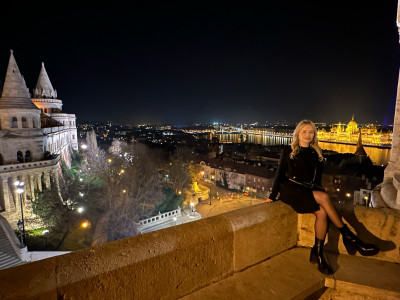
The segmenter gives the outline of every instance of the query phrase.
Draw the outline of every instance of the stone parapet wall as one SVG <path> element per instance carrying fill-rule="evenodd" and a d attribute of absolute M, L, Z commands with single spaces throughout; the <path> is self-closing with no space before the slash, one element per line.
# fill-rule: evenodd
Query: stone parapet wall
<path fill-rule="evenodd" d="M 298 245 L 310 247 L 314 242 L 313 215 L 298 215 L 288 206 L 281 202 L 275 202 L 271 204 L 262 204 L 169 228 L 62 255 L 0 271 L 0 299 L 176 299 L 257 264 Z M 350 225 L 354 226 L 363 238 L 370 238 L 374 237 L 383 251 L 373 259 L 399 262 L 398 251 L 400 232 L 400 212 L 392 209 L 379 209 L 356 207 L 353 215 L 345 215 L 346 219 Z M 345 251 L 339 237 L 333 228 L 330 233 L 330 251 L 339 245 L 339 252 Z"/>
<path fill-rule="evenodd" d="M 174 299 L 190 293 L 202 287 L 269 258 L 296 245 L 297 231 L 297 214 L 284 204 L 278 202 L 271 204 L 262 204 L 197 221 L 121 240 L 28 264 L 0 271 L 0 298 L 11 299 Z"/>

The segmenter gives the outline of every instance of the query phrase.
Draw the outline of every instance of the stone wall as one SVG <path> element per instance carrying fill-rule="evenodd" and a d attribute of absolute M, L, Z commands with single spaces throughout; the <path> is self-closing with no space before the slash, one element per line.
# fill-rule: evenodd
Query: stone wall
<path fill-rule="evenodd" d="M 0 299 L 11 299 L 176 299 L 258 263 L 298 245 L 303 246 L 311 246 L 314 240 L 313 215 L 298 215 L 289 207 L 280 201 L 269 204 L 262 204 L 189 223 L 121 240 L 28 264 L 0 271 Z M 384 251 L 374 258 L 399 262 L 398 251 L 400 232 L 400 212 L 392 209 L 379 209 L 356 207 L 353 216 L 346 216 L 346 220 L 356 228 L 364 238 L 377 238 L 378 244 Z M 330 247 L 334 248 L 335 233 L 330 233 Z M 339 243 L 339 252 L 345 248 Z"/>
<path fill-rule="evenodd" d="M 61 299 L 174 299 L 192 292 L 202 287 L 295 246 L 297 237 L 297 215 L 282 202 L 259 205 L 213 217 L 109 243 L 98 247 L 94 247 L 0 271 L 0 298 L 13 299 Z"/>

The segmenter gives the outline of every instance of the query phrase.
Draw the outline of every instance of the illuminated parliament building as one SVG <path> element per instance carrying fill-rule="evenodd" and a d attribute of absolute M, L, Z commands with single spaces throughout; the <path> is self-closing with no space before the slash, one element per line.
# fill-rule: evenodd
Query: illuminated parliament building
<path fill-rule="evenodd" d="M 58 175 L 60 171 L 60 160 L 65 161 L 69 166 L 72 149 L 78 150 L 76 122 L 75 114 L 62 113 L 62 100 L 57 98 L 57 93 L 51 83 L 43 63 L 39 75 L 36 87 L 33 91 L 33 99 L 31 96 L 11 50 L 8 66 L 0 99 L 0 214 L 5 217 L 12 227 L 16 228 L 18 221 L 21 217 L 21 209 L 23 209 L 25 220 L 25 227 L 35 227 L 36 219 L 32 212 L 29 199 L 34 199 L 35 188 L 41 190 L 43 186 L 50 187 L 51 178 L 55 179 L 54 182 L 58 182 Z M 18 190 L 15 184 L 18 181 L 24 181 L 23 189 Z"/>
<path fill-rule="evenodd" d="M 378 146 L 385 147 L 390 147 L 392 142 L 392 133 L 390 132 L 383 133 L 378 131 L 377 127 L 372 124 L 361 128 L 358 125 L 354 120 L 354 114 L 352 118 L 347 125 L 343 123 L 334 124 L 330 131 L 323 129 L 318 130 L 318 139 L 321 141 L 333 142 L 340 143 L 357 144 L 358 139 L 360 134 L 364 145 Z"/>

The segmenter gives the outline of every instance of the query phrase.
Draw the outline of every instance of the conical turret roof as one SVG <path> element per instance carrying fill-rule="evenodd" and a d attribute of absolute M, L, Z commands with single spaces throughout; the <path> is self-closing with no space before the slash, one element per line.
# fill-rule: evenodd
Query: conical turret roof
<path fill-rule="evenodd" d="M 360 156 L 367 156 L 367 154 L 364 148 L 363 149 L 361 134 L 361 130 L 359 133 L 359 136 L 357 144 L 357 149 L 355 153 L 353 154 Z"/>
<path fill-rule="evenodd" d="M 48 75 L 44 66 L 44 64 L 42 61 L 42 65 L 38 80 L 36 87 L 34 91 L 34 97 L 37 98 L 57 98 L 57 93 L 54 89 L 51 83 Z"/>
<path fill-rule="evenodd" d="M 32 101 L 27 87 L 24 79 L 20 72 L 12 51 L 11 49 L 10 57 L 5 79 L 2 94 L 0 100 L 0 109 L 16 108 L 33 109 L 38 109 Z"/>

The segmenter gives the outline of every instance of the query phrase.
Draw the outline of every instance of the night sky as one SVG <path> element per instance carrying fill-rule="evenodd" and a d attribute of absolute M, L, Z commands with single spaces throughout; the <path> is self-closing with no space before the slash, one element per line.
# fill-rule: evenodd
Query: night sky
<path fill-rule="evenodd" d="M 56 6 L 33 1 L 28 4 L 18 0 L 2 6 L 0 13 L 0 82 L 4 81 L 9 55 L 9 49 L 13 49 L 16 60 L 30 90 L 36 85 L 42 60 L 53 85 L 64 104 L 64 112 L 75 113 L 79 122 L 109 120 L 119 123 L 137 124 L 147 122 L 180 125 L 204 122 L 252 123 L 257 122 L 296 122 L 307 117 L 317 122 L 348 122 L 354 113 L 357 123 L 393 123 L 399 63 L 399 47 L 396 23 L 397 1 L 318 1 L 110 1 L 106 4 L 89 5 L 81 1 L 74 5 L 69 0 L 67 6 L 58 1 Z"/>

